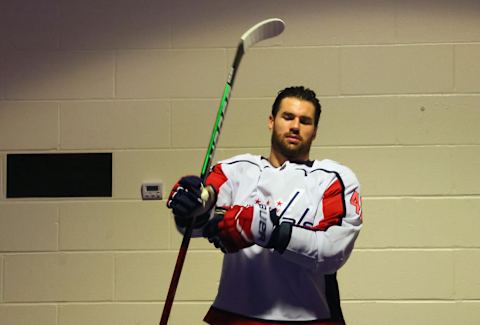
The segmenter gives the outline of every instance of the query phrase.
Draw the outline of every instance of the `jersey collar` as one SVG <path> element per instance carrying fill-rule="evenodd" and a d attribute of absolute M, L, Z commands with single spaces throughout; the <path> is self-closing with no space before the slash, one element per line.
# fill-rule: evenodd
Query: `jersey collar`
<path fill-rule="evenodd" d="M 309 167 L 312 167 L 314 163 L 314 161 L 312 160 L 291 160 L 288 162 L 300 165 L 305 165 Z M 269 165 L 271 167 L 273 167 L 267 157 L 261 156 L 261 159 L 266 161 Z"/>

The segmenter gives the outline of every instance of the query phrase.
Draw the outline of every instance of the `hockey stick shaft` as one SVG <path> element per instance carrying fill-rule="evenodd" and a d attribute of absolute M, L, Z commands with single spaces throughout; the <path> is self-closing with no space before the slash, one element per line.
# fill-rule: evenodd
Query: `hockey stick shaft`
<path fill-rule="evenodd" d="M 244 53 L 242 41 L 238 46 L 234 62 L 232 65 L 224 90 L 210 139 L 208 148 L 204 160 L 200 176 L 204 182 L 206 178 L 214 156 L 216 147 L 220 134 L 222 128 L 223 122 L 228 105 L 233 84 L 238 66 Z M 159 324 L 163 325 L 167 324 L 180 278 L 193 230 L 193 226 L 196 218 L 193 219 L 190 225 L 186 227 L 181 244 L 170 284 L 161 319 Z"/>
<path fill-rule="evenodd" d="M 284 28 L 284 22 L 279 19 L 269 19 L 256 24 L 243 34 L 239 43 L 237 49 L 227 80 L 221 100 L 207 150 L 202 167 L 200 176 L 204 182 L 211 166 L 227 109 L 237 70 L 241 60 L 247 49 L 262 40 L 276 36 L 282 32 Z M 185 260 L 196 219 L 194 216 L 189 226 L 186 227 L 181 244 L 168 292 L 161 318 L 159 325 L 167 325 L 171 310 Z"/>
<path fill-rule="evenodd" d="M 232 65 L 224 90 L 213 129 L 210 139 L 209 144 L 202 168 L 200 176 L 204 182 L 207 176 L 214 156 L 216 147 L 223 123 L 228 105 L 229 104 L 230 96 L 237 69 L 244 54 L 243 45 L 242 41 L 238 46 L 234 62 Z"/>

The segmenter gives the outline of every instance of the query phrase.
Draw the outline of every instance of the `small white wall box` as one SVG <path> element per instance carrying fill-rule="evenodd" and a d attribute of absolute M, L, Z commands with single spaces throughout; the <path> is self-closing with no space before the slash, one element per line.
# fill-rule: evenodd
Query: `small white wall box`
<path fill-rule="evenodd" d="M 162 198 L 162 190 L 163 188 L 162 183 L 158 182 L 151 182 L 147 183 L 143 183 L 142 185 L 141 192 L 143 201 L 144 200 L 161 200 Z"/>

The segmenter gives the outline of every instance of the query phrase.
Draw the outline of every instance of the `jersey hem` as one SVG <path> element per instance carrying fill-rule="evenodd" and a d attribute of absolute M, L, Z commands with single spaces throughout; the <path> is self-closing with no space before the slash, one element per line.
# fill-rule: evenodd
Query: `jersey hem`
<path fill-rule="evenodd" d="M 325 319 L 309 320 L 299 321 L 271 320 L 267 320 L 251 317 L 245 316 L 231 312 L 223 310 L 213 306 L 212 305 L 203 320 L 207 323 L 211 325 L 261 325 L 265 324 L 274 325 L 286 325 L 290 324 L 305 325 L 347 325 L 343 319 L 336 320 L 330 319 Z"/>

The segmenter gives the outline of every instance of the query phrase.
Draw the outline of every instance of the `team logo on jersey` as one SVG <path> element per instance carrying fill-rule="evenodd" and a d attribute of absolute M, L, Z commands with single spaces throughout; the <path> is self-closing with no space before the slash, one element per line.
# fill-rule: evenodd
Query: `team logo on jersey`
<path fill-rule="evenodd" d="M 315 211 L 309 207 L 305 207 L 302 203 L 301 207 L 304 207 L 304 210 L 298 211 L 299 207 L 295 208 L 297 202 L 301 202 L 304 193 L 304 189 L 295 189 L 286 201 L 281 198 L 276 198 L 273 200 L 269 200 L 264 203 L 260 198 L 255 198 L 255 205 L 262 205 L 271 209 L 276 209 L 279 219 L 283 222 L 287 222 L 296 225 L 304 227 L 309 227 L 313 226 L 312 217 L 313 216 L 309 216 L 309 212 Z M 259 220 L 259 236 L 262 236 L 262 228 L 266 229 L 265 220 Z M 268 217 L 265 213 L 264 218 Z"/>

